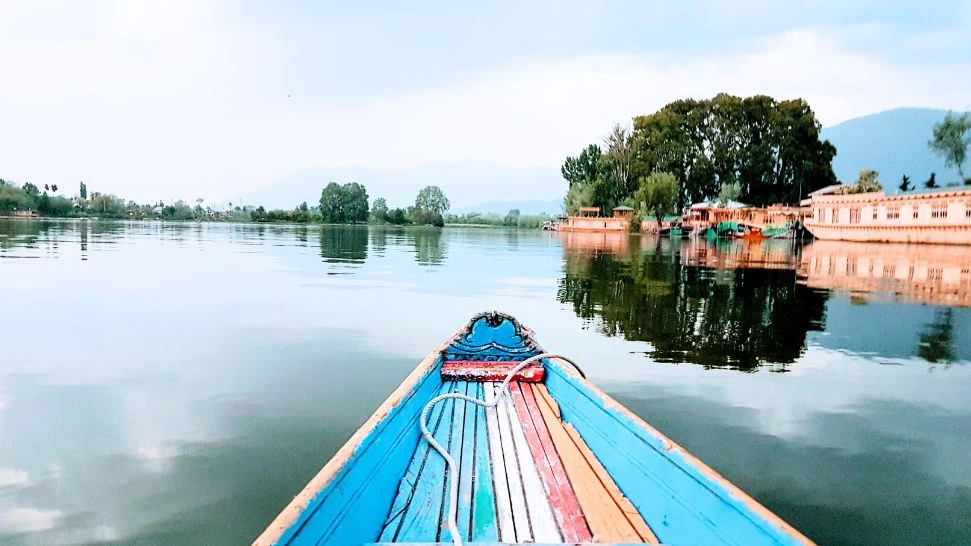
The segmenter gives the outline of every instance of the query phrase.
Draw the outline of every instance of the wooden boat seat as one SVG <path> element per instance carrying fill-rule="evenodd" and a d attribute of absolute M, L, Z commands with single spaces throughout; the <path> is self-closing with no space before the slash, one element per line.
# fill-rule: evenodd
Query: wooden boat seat
<path fill-rule="evenodd" d="M 505 399 L 495 408 L 486 409 L 476 405 L 451 399 L 436 405 L 429 416 L 429 426 L 438 441 L 450 451 L 459 468 L 458 528 L 464 541 L 477 544 L 518 543 L 553 544 L 581 544 L 588 543 L 629 544 L 657 543 L 654 533 L 620 490 L 574 428 L 560 419 L 558 408 L 542 383 L 514 382 L 510 385 L 512 400 Z M 446 523 L 448 508 L 448 484 L 445 460 L 422 440 L 399 486 L 398 491 L 377 543 L 418 544 L 451 543 Z M 457 392 L 492 402 L 501 383 L 488 381 L 445 380 L 440 393 Z"/>

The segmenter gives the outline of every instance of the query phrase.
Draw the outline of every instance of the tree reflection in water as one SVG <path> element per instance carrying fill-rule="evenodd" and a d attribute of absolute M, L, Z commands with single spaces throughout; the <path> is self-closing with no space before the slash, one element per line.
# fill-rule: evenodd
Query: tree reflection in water
<path fill-rule="evenodd" d="M 320 227 L 320 255 L 324 262 L 333 263 L 362 263 L 367 258 L 368 238 L 368 226 L 328 226 Z"/>
<path fill-rule="evenodd" d="M 953 334 L 954 327 L 953 320 L 953 310 L 949 308 L 941 308 L 935 311 L 934 320 L 925 326 L 923 332 L 919 335 L 918 356 L 932 363 L 939 363 L 948 364 L 954 361 Z"/>
<path fill-rule="evenodd" d="M 589 250 L 566 248 L 565 275 L 559 282 L 558 301 L 572 304 L 574 312 L 582 318 L 595 321 L 597 329 L 609 336 L 621 336 L 629 340 L 650 342 L 649 357 L 658 362 L 688 362 L 705 366 L 752 370 L 763 364 L 775 364 L 780 371 L 800 357 L 806 348 L 807 332 L 823 330 L 827 294 L 796 283 L 794 268 L 786 269 L 714 269 L 683 264 L 677 247 L 640 250 L 634 242 L 613 255 L 602 248 Z"/>

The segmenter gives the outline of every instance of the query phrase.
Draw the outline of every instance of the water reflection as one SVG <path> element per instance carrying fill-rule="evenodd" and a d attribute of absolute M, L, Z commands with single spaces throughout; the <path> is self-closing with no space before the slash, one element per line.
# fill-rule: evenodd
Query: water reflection
<path fill-rule="evenodd" d="M 558 300 L 571 304 L 576 315 L 596 323 L 598 331 L 610 336 L 621 336 L 629 340 L 650 342 L 649 356 L 656 361 L 697 363 L 708 367 L 729 367 L 749 371 L 762 364 L 774 364 L 779 371 L 800 357 L 805 350 L 807 332 L 823 329 L 827 295 L 795 283 L 795 259 L 788 241 L 777 247 L 769 245 L 754 250 L 747 242 L 732 242 L 727 251 L 703 241 L 686 241 L 646 238 L 574 238 L 564 240 L 565 268 L 559 287 Z M 772 268 L 743 267 L 723 269 L 691 265 L 700 261 L 706 264 L 772 263 Z"/>
<path fill-rule="evenodd" d="M 362 263 L 367 259 L 368 239 L 368 228 L 364 226 L 325 226 L 320 229 L 320 254 L 324 262 L 333 263 Z"/>
<path fill-rule="evenodd" d="M 954 330 L 954 312 L 952 308 L 942 308 L 936 310 L 933 321 L 925 326 L 919 337 L 918 352 L 919 356 L 931 363 L 943 363 L 948 364 L 954 361 L 955 355 L 953 346 Z"/>
<path fill-rule="evenodd" d="M 798 276 L 807 286 L 852 292 L 859 300 L 873 295 L 884 298 L 890 295 L 901 301 L 963 306 L 971 306 L 971 247 L 935 245 L 876 244 L 829 241 L 814 241 L 802 250 Z"/>
<path fill-rule="evenodd" d="M 407 232 L 415 249 L 415 253 L 416 261 L 422 265 L 440 265 L 444 262 L 447 251 L 445 240 L 442 235 L 442 230 L 437 228 L 418 228 Z"/>

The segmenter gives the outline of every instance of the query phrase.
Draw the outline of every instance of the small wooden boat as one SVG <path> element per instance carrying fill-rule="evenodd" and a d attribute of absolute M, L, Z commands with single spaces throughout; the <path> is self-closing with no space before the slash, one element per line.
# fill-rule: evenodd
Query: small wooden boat
<path fill-rule="evenodd" d="M 507 314 L 492 312 L 477 315 L 444 344 L 431 352 L 256 540 L 254 545 L 355 545 L 392 543 L 507 544 L 728 544 L 745 545 L 812 544 L 806 537 L 590 383 L 563 357 L 543 353 L 532 333 Z M 449 464 L 420 432 L 422 422 L 452 460 Z"/>

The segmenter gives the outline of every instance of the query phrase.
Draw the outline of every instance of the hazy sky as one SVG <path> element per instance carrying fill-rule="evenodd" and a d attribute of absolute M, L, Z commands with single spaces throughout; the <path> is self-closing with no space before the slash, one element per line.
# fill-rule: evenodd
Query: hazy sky
<path fill-rule="evenodd" d="M 142 200 L 185 198 L 225 199 L 317 165 L 364 165 L 377 168 L 401 168 L 427 163 L 478 160 L 513 166 L 554 166 L 589 142 L 598 141 L 610 126 L 684 96 L 705 97 L 720 92 L 808 98 L 824 126 L 898 105 L 966 109 L 971 103 L 971 1 L 907 2 L 864 0 L 769 1 L 765 0 L 467 2 L 455 0 L 398 2 L 175 0 L 160 1 L 0 0 L 0 178 L 58 184 L 75 192 L 79 179 L 95 188 Z"/>

